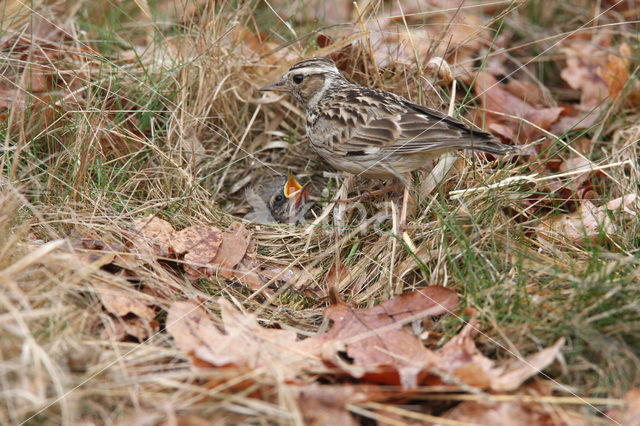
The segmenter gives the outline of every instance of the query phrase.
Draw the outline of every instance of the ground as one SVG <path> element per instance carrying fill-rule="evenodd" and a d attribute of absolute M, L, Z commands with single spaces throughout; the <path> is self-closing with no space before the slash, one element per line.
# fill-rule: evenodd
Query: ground
<path fill-rule="evenodd" d="M 2 68 L 0 83 L 0 388 L 0 424 L 274 424 L 419 424 L 540 424 L 637 424 L 640 348 L 638 174 L 640 82 L 638 78 L 638 5 L 632 1 L 504 2 L 449 1 L 369 2 L 237 2 L 217 1 L 24 2 L 9 0 L 0 5 Z M 304 114 L 291 98 L 256 91 L 279 78 L 295 61 L 314 56 L 330 56 L 349 81 L 388 90 L 482 128 L 519 151 L 505 159 L 466 151 L 434 162 L 414 174 L 407 230 L 398 233 L 398 192 L 340 205 L 333 203 L 345 180 L 314 154 L 305 136 Z M 302 184 L 309 184 L 313 206 L 301 224 L 255 223 L 242 220 L 255 206 L 248 194 L 269 179 L 284 179 L 290 169 Z M 394 183 L 356 178 L 348 192 L 351 197 Z"/>

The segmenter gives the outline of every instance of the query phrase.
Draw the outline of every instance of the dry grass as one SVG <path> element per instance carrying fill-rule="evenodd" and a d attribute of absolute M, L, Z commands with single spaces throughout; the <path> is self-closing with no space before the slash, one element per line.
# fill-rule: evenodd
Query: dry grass
<path fill-rule="evenodd" d="M 484 334 L 479 340 L 485 353 L 504 359 L 535 351 L 565 336 L 564 360 L 548 373 L 580 396 L 618 398 L 640 381 L 640 312 L 638 283 L 638 215 L 610 214 L 617 231 L 580 244 L 560 238 L 540 239 L 540 224 L 552 215 L 568 212 L 565 205 L 537 210 L 522 202 L 546 193 L 541 179 L 551 172 L 510 160 L 491 161 L 465 154 L 432 197 L 420 202 L 405 240 L 393 234 L 392 197 L 354 204 L 339 221 L 331 213 L 319 226 L 251 225 L 261 261 L 305 270 L 307 292 L 285 286 L 268 298 L 222 280 L 189 282 L 174 266 L 150 257 L 114 274 L 104 267 L 108 260 L 78 249 L 78 239 L 99 240 L 127 253 L 131 219 L 150 214 L 162 217 L 178 229 L 192 224 L 212 224 L 223 229 L 250 210 L 243 191 L 257 180 L 285 174 L 291 168 L 303 182 L 311 181 L 319 215 L 342 183 L 322 172 L 326 169 L 305 140 L 303 113 L 290 99 L 263 99 L 255 90 L 283 72 L 295 60 L 317 54 L 330 55 L 349 44 L 345 74 L 351 79 L 374 87 L 380 74 L 386 88 L 442 109 L 449 107 L 449 88 L 429 88 L 420 67 L 397 62 L 389 51 L 387 64 L 373 62 L 360 24 L 324 28 L 337 43 L 319 48 L 315 30 L 300 25 L 290 30 L 262 3 L 189 2 L 177 11 L 171 2 L 159 2 L 152 11 L 145 1 L 107 4 L 59 1 L 37 6 L 9 0 L 0 7 L 3 64 L 0 89 L 9 108 L 0 112 L 0 341 L 0 424 L 73 424 L 83 420 L 108 424 L 145 418 L 151 424 L 186 415 L 221 419 L 226 423 L 291 423 L 300 414 L 286 384 L 265 382 L 258 372 L 196 371 L 163 330 L 166 309 L 176 300 L 195 300 L 215 311 L 214 297 L 222 296 L 259 315 L 262 325 L 292 327 L 307 336 L 323 328 L 321 310 L 328 303 L 327 274 L 338 256 L 349 272 L 335 285 L 342 298 L 364 307 L 409 290 L 431 284 L 444 284 L 460 292 L 464 305 L 478 310 Z M 564 93 L 557 74 L 562 53 L 552 45 L 584 24 L 598 25 L 630 44 L 635 27 L 619 23 L 631 18 L 615 10 L 594 21 L 579 1 L 542 10 L 534 2 L 497 7 L 491 29 L 502 26 L 517 34 L 517 46 L 500 53 L 509 56 L 511 68 L 530 62 L 515 75 L 533 74 L 551 99 Z M 624 106 L 625 93 L 607 105 L 606 120 L 586 134 L 594 146 L 589 157 L 597 167 L 629 161 L 596 176 L 600 186 L 598 205 L 626 194 L 639 194 L 637 111 Z M 117 320 L 103 309 L 97 294 L 102 288 L 114 289 L 156 308 L 161 331 L 141 342 L 108 338 Z M 511 177 L 535 174 L 533 181 L 453 197 L 448 191 L 489 186 Z M 551 140 L 550 150 L 563 159 L 574 155 L 567 147 L 583 136 L 576 132 Z M 482 114 L 472 93 L 459 86 L 463 117 Z M 484 52 L 453 67 L 457 77 L 484 64 L 492 57 Z M 436 325 L 447 337 L 455 334 L 463 319 L 452 315 Z M 380 23 L 376 7 L 364 9 L 363 24 L 374 34 Z M 491 45 L 494 34 L 478 26 L 483 42 Z M 432 41 L 434 51 L 447 47 L 447 37 Z M 256 380 L 250 388 L 233 388 L 244 379 Z M 359 181 L 355 194 L 376 183 Z M 548 11 L 576 18 L 553 20 Z M 259 44 L 257 32 L 275 42 Z M 588 416 L 592 407 L 582 405 L 580 412 Z M 616 403 L 597 402 L 603 410 Z M 352 409 L 361 414 L 367 405 Z"/>

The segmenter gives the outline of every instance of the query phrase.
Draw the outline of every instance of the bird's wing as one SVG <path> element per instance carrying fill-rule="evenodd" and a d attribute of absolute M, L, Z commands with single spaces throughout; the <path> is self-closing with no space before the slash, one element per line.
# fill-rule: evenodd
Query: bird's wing
<path fill-rule="evenodd" d="M 500 143 L 488 133 L 471 128 L 465 124 L 441 112 L 412 103 L 403 98 L 386 92 L 370 89 L 359 103 L 358 98 L 340 103 L 334 108 L 330 118 L 335 122 L 337 128 L 343 130 L 339 142 L 334 148 L 340 151 L 346 156 L 363 156 L 398 155 L 440 150 L 473 149 L 499 154 L 505 154 L 510 150 L 507 146 Z"/>

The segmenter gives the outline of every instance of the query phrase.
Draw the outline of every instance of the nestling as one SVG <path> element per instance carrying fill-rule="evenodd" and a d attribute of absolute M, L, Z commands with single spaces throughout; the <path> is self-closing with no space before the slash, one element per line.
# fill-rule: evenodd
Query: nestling
<path fill-rule="evenodd" d="M 269 179 L 261 184 L 256 188 L 247 191 L 247 197 L 248 201 L 254 209 L 254 211 L 246 215 L 244 219 L 259 223 L 281 222 L 279 223 L 294 223 L 302 219 L 313 203 L 308 201 L 309 195 L 309 185 L 301 186 L 290 171 L 288 177 L 283 184 L 282 178 L 274 179 Z"/>
<path fill-rule="evenodd" d="M 305 110 L 307 135 L 314 150 L 335 169 L 366 177 L 380 178 L 399 177 L 424 166 L 428 160 L 452 150 L 471 149 L 498 155 L 510 153 L 512 148 L 499 142 L 490 134 L 470 127 L 462 122 L 436 110 L 415 104 L 396 94 L 351 83 L 342 76 L 331 59 L 323 58 L 312 58 L 296 63 L 279 81 L 259 89 L 263 91 L 276 91 L 289 92 Z"/>

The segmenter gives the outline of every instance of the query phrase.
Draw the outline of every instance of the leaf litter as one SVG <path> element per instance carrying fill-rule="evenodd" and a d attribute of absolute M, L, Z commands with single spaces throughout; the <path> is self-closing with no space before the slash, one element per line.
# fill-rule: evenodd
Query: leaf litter
<path fill-rule="evenodd" d="M 410 325 L 433 316 L 438 317 L 457 310 L 459 295 L 447 287 L 431 286 L 395 297 L 367 309 L 338 301 L 325 308 L 322 317 L 330 325 L 328 331 L 304 332 L 244 311 L 226 297 L 210 302 L 195 298 L 176 302 L 174 293 L 164 306 L 145 302 L 134 293 L 99 287 L 95 292 L 113 327 L 102 334 L 104 339 L 123 340 L 129 335 L 143 341 L 162 328 L 155 316 L 162 310 L 167 310 L 166 328 L 178 351 L 191 361 L 196 373 L 220 371 L 231 377 L 248 372 L 254 385 L 266 387 L 283 382 L 283 389 L 289 387 L 306 421 L 315 424 L 360 424 L 348 405 L 379 401 L 411 401 L 418 387 L 468 393 L 482 398 L 503 392 L 540 394 L 529 379 L 551 365 L 560 353 L 564 339 L 521 360 L 497 361 L 485 356 L 475 344 L 479 324 L 472 310 L 465 313 L 471 317 L 460 331 L 452 336 L 429 329 L 429 333 L 450 338 L 427 343 L 412 333 Z M 638 82 L 630 79 L 632 49 L 624 42 L 616 48 L 608 34 L 592 36 L 585 33 L 562 42 L 567 56 L 561 64 L 561 77 L 573 92 L 572 102 L 551 103 L 535 81 L 514 78 L 498 83 L 499 76 L 509 72 L 502 55 L 487 58 L 487 72 L 479 75 L 475 86 L 489 130 L 518 146 L 546 136 L 545 131 L 561 132 L 592 127 L 602 112 L 601 103 L 612 102 L 625 90 L 631 91 L 625 102 L 637 102 Z M 235 281 L 255 291 L 270 283 L 280 287 L 294 282 L 309 283 L 317 274 L 280 262 L 267 262 L 259 255 L 256 234 L 241 223 L 189 226 L 178 231 L 168 222 L 153 215 L 134 219 L 123 236 L 123 247 L 88 238 L 72 241 L 73 246 L 92 253 L 84 260 L 114 267 L 118 273 L 158 261 L 168 271 L 192 281 L 217 280 L 224 286 Z M 487 53 L 491 35 L 488 18 L 464 12 L 430 12 L 422 16 L 426 2 L 416 2 L 401 10 L 395 3 L 384 17 L 379 40 L 374 39 L 374 56 L 390 80 L 406 75 L 398 71 L 433 51 L 452 64 L 456 79 L 470 84 L 476 74 L 472 64 Z M 559 158 L 554 151 L 551 161 L 537 163 L 543 170 L 584 171 L 567 181 L 552 182 L 545 190 L 549 193 L 568 191 L 563 197 L 574 200 L 574 211 L 544 219 L 537 231 L 541 239 L 563 238 L 576 243 L 617 232 L 619 225 L 609 218 L 612 212 L 626 217 L 637 215 L 636 194 L 629 194 L 600 205 L 593 180 L 592 164 L 581 158 Z M 1 46 L 7 50 L 10 41 L 31 63 L 11 76 L 21 90 L 38 95 L 45 113 L 53 102 L 62 105 L 61 111 L 73 110 L 88 100 L 71 96 L 90 75 L 81 73 L 69 80 L 63 59 L 79 60 L 93 49 L 60 49 L 61 43 L 72 46 L 71 29 L 61 30 L 36 22 L 38 38 L 51 41 L 33 49 L 33 39 L 3 37 Z M 466 401 L 438 414 L 446 420 L 499 424 L 506 417 L 530 424 L 554 422 L 549 410 L 538 403 Z M 240 23 L 229 34 L 230 44 L 239 45 L 238 55 L 262 54 L 262 63 L 279 65 L 297 60 L 299 55 Z M 367 75 L 370 58 L 352 55 L 362 50 L 359 39 L 332 51 L 334 40 L 328 37 L 319 46 L 340 59 L 341 69 L 353 71 L 357 79 Z M 350 2 L 340 2 L 339 7 L 296 11 L 293 19 L 303 22 L 322 13 L 329 22 L 342 23 Z M 133 119 L 129 138 L 101 136 L 101 149 L 127 153 L 141 145 L 124 143 L 143 136 Z M 23 112 L 27 104 L 4 80 L 0 88 L 0 115 L 6 116 L 12 106 Z M 632 390 L 627 396 L 628 410 L 609 411 L 612 417 L 633 425 L 638 392 Z M 345 281 L 351 269 L 338 260 L 324 281 Z M 120 275 L 144 292 L 151 291 L 140 274 Z M 135 65 L 140 56 L 137 48 L 119 55 L 127 64 Z M 552 145 L 550 139 L 526 154 L 531 158 Z M 502 33 L 493 47 L 501 49 L 512 35 Z M 199 16 L 200 10 L 192 6 L 182 19 Z M 494 6 L 477 4 L 487 13 L 495 13 Z M 190 416 L 179 414 L 172 419 L 187 422 Z M 138 421 L 155 421 L 144 412 Z M 358 288 L 364 285 L 365 274 L 356 280 Z M 452 7 L 450 2 L 434 2 L 443 8 Z M 582 152 L 591 152 L 594 143 L 590 141 Z M 258 392 L 265 401 L 274 401 L 264 392 Z M 204 420 L 193 415 L 192 421 L 198 425 Z M 384 44 L 395 47 L 394 58 Z M 452 82 L 449 75 L 436 85 Z M 115 120 L 108 115 L 107 129 Z M 260 382 L 260 376 L 268 376 L 270 381 Z M 60 70 L 50 69 L 52 61 Z M 431 42 L 440 39 L 434 50 Z M 296 130 L 285 122 L 288 131 Z"/>
<path fill-rule="evenodd" d="M 449 390 L 483 389 L 501 392 L 516 390 L 527 380 L 549 366 L 557 356 L 564 340 L 523 360 L 500 365 L 480 354 L 472 338 L 477 331 L 477 322 L 474 318 L 454 337 L 441 348 L 435 350 L 425 347 L 420 338 L 412 334 L 404 327 L 411 322 L 445 314 L 456 308 L 459 296 L 447 287 L 431 286 L 384 301 L 371 308 L 355 309 L 342 302 L 326 307 L 323 316 L 333 324 L 327 332 L 302 339 L 294 329 L 265 328 L 259 324 L 256 315 L 240 312 L 228 299 L 218 298 L 215 305 L 221 312 L 221 320 L 193 302 L 176 302 L 169 309 L 167 329 L 179 350 L 192 360 L 192 365 L 198 372 L 202 369 L 223 368 L 236 376 L 239 370 L 258 383 L 265 375 L 284 381 L 296 389 L 298 400 L 307 419 L 350 422 L 346 407 L 350 403 L 394 398 L 401 396 L 397 391 L 389 394 L 375 385 L 399 386 L 409 398 L 413 388 L 424 385 L 437 387 L 446 384 Z M 348 376 L 358 380 L 358 385 L 346 387 L 314 384 L 313 377 L 333 377 L 332 381 L 344 381 Z"/>

